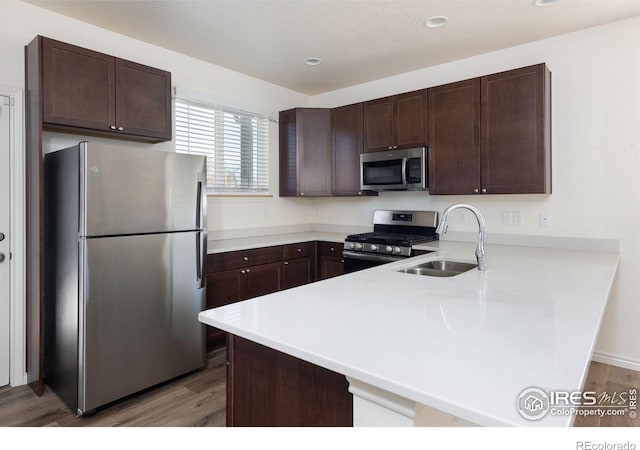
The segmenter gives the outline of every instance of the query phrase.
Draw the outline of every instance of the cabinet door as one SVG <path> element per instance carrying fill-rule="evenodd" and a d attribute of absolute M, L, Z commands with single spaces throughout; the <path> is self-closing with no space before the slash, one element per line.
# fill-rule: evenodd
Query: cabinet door
<path fill-rule="evenodd" d="M 394 146 L 401 148 L 410 148 L 426 146 L 427 142 L 427 113 L 426 90 L 421 90 L 402 94 L 395 96 L 394 125 L 395 123 L 395 141 Z"/>
<path fill-rule="evenodd" d="M 481 77 L 482 101 L 482 139 L 481 144 L 482 166 L 482 186 L 486 193 L 551 193 L 550 165 L 550 73 L 544 64 L 541 64 Z"/>
<path fill-rule="evenodd" d="M 116 125 L 119 132 L 168 140 L 172 139 L 171 88 L 171 74 L 165 71 L 120 59 L 115 59 L 116 85 Z"/>
<path fill-rule="evenodd" d="M 281 289 L 282 269 L 282 263 L 278 262 L 263 265 L 248 267 L 244 271 L 245 298 L 251 298 L 275 292 Z"/>
<path fill-rule="evenodd" d="M 364 129 L 364 152 L 374 152 L 387 150 L 394 146 L 394 97 L 385 97 L 385 98 L 368 101 L 364 103 L 363 111 Z"/>
<path fill-rule="evenodd" d="M 429 156 L 429 194 L 468 194 L 479 193 L 481 184 L 480 175 L 480 78 L 476 78 L 428 89 Z"/>
<path fill-rule="evenodd" d="M 283 197 L 290 196 L 297 196 L 299 188 L 297 174 L 298 174 L 297 165 L 296 138 L 297 132 L 296 109 L 279 112 L 279 196 Z"/>
<path fill-rule="evenodd" d="M 115 80 L 114 73 L 115 59 L 107 55 L 42 37 L 42 79 L 43 123 L 50 125 L 62 125 L 107 131 L 111 125 L 115 125 Z"/>
<path fill-rule="evenodd" d="M 363 103 L 332 109 L 332 114 L 333 168 L 333 196 L 363 195 L 360 189 L 360 155 L 363 151 Z"/>
<path fill-rule="evenodd" d="M 238 269 L 228 271 L 208 273 L 207 280 L 206 309 L 209 309 L 233 303 L 244 299 L 244 274 Z M 210 326 L 206 326 L 207 351 L 221 344 L 224 338 L 225 333 L 221 330 Z"/>
<path fill-rule="evenodd" d="M 353 426 L 353 396 L 348 390 L 348 383 L 345 376 L 236 336 L 230 335 L 228 344 L 227 379 L 227 426 L 321 426 L 326 427 Z"/>
<path fill-rule="evenodd" d="M 283 262 L 283 276 L 282 289 L 286 289 L 302 285 L 307 284 L 313 281 L 313 262 L 312 257 L 304 257 L 302 258 L 292 259 Z"/>
<path fill-rule="evenodd" d="M 302 108 L 298 110 L 297 119 L 298 125 L 296 145 L 299 153 L 298 164 L 300 191 L 300 196 L 331 196 L 331 114 L 329 109 Z"/>
<path fill-rule="evenodd" d="M 344 273 L 344 260 L 340 257 L 321 256 L 319 259 L 319 279 L 321 280 L 345 274 Z"/>

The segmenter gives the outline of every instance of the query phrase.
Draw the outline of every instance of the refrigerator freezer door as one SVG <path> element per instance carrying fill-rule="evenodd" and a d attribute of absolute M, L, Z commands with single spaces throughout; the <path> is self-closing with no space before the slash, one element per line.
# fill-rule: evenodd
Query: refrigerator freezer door
<path fill-rule="evenodd" d="M 206 162 L 205 157 L 146 149 L 134 149 L 84 142 L 80 144 L 81 183 L 84 188 L 81 193 L 81 236 L 104 236 L 186 230 L 205 229 L 206 193 Z"/>
<path fill-rule="evenodd" d="M 86 269 L 82 275 L 84 299 L 81 303 L 79 409 L 82 413 L 140 390 L 203 366 L 205 361 L 205 330 L 196 318 L 205 305 L 205 289 L 199 287 L 198 266 L 201 262 L 201 231 L 175 233 L 81 239 L 81 251 L 86 262 Z"/>

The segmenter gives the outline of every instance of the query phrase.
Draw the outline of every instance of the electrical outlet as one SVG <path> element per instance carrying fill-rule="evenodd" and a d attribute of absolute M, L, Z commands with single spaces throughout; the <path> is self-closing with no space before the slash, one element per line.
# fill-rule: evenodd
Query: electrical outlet
<path fill-rule="evenodd" d="M 513 214 L 512 221 L 513 225 L 519 226 L 517 225 L 523 225 L 523 213 L 520 211 L 514 211 Z"/>
<path fill-rule="evenodd" d="M 461 223 L 466 223 L 466 211 L 464 210 L 458 210 L 458 222 Z"/>
<path fill-rule="evenodd" d="M 551 218 L 549 213 L 547 212 L 543 212 L 541 213 L 540 214 L 539 225 L 542 227 L 550 227 L 551 225 Z"/>
<path fill-rule="evenodd" d="M 505 225 L 511 225 L 512 221 L 512 213 L 509 211 L 503 211 L 502 214 L 502 224 Z"/>

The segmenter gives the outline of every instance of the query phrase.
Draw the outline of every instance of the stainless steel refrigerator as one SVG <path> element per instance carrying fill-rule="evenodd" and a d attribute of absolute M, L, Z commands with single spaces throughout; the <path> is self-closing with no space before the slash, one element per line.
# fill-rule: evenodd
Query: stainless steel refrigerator
<path fill-rule="evenodd" d="M 127 148 L 82 142 L 75 146 L 47 154 L 45 158 L 45 299 L 45 381 L 75 413 L 82 415 L 110 402 L 203 366 L 205 362 L 205 330 L 196 317 L 205 306 L 206 216 L 206 168 L 205 157 L 152 150 Z"/>

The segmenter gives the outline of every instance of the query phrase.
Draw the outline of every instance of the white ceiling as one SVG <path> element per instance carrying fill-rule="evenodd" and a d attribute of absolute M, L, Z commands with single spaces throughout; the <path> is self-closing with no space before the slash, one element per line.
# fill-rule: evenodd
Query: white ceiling
<path fill-rule="evenodd" d="M 532 0 L 201 0 L 107 0 L 24 0 L 29 3 L 150 43 L 311 95 L 394 75 L 593 26 L 640 14 L 640 0 L 562 0 L 550 6 L 535 7 Z M 446 15 L 450 21 L 442 28 L 428 29 L 422 23 L 433 15 Z M 303 60 L 308 57 L 319 57 L 323 62 L 318 66 L 307 66 Z"/>

